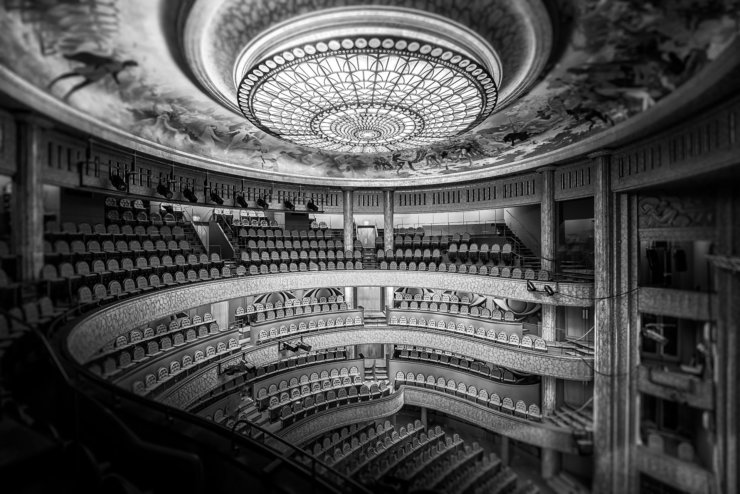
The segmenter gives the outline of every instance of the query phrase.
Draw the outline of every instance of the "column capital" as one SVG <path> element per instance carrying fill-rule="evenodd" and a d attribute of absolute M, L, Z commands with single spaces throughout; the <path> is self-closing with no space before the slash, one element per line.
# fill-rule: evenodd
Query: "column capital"
<path fill-rule="evenodd" d="M 541 167 L 540 167 L 535 170 L 535 171 L 539 173 L 543 173 L 551 171 L 555 171 L 557 167 L 553 165 L 549 165 Z"/>
<path fill-rule="evenodd" d="M 588 154 L 587 157 L 588 158 L 592 160 L 596 160 L 598 158 L 607 158 L 612 156 L 613 152 L 613 150 L 608 148 L 606 148 Z"/>
<path fill-rule="evenodd" d="M 20 111 L 12 113 L 14 118 L 15 118 L 16 122 L 30 124 L 45 129 L 50 129 L 54 127 L 54 122 L 43 116 L 37 113 L 29 111 Z"/>

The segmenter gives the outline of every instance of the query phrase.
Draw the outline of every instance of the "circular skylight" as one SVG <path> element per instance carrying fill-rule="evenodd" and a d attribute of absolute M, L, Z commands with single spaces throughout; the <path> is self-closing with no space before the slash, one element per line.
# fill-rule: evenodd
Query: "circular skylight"
<path fill-rule="evenodd" d="M 427 146 L 468 131 L 489 116 L 495 107 L 500 71 L 492 49 L 467 30 L 446 24 L 442 30 L 425 15 L 419 20 L 403 11 L 403 29 L 393 15 L 397 12 L 373 10 L 374 16 L 365 17 L 364 30 L 360 30 L 356 19 L 350 18 L 347 26 L 337 25 L 336 18 L 323 30 L 320 22 L 308 29 L 305 22 L 294 27 L 281 25 L 280 32 L 292 35 L 287 42 L 284 37 L 275 49 L 275 32 L 244 50 L 235 69 L 235 78 L 239 87 L 238 102 L 240 110 L 251 123 L 271 134 L 300 145 L 334 152 L 357 153 L 384 153 Z"/>

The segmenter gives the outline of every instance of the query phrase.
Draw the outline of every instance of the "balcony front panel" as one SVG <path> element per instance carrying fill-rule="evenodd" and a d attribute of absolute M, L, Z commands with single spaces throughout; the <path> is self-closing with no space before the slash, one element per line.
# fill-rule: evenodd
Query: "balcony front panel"
<path fill-rule="evenodd" d="M 556 293 L 551 297 L 542 292 L 528 292 L 525 280 L 506 279 L 486 276 L 453 274 L 433 272 L 368 270 L 346 271 L 303 272 L 297 273 L 238 277 L 194 284 L 179 288 L 168 289 L 128 299 L 123 302 L 100 309 L 81 320 L 69 334 L 67 342 L 70 353 L 78 362 L 85 363 L 106 344 L 118 336 L 156 320 L 195 307 L 240 297 L 287 290 L 313 288 L 321 286 L 413 286 L 471 292 L 503 298 L 511 298 L 530 302 L 577 306 L 588 306 L 593 304 L 593 283 L 546 283 L 553 287 Z"/>

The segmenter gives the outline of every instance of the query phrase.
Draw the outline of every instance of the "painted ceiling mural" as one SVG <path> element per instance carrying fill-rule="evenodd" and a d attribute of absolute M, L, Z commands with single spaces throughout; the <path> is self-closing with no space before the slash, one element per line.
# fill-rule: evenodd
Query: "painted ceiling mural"
<path fill-rule="evenodd" d="M 423 148 L 390 153 L 360 154 L 332 153 L 294 145 L 255 128 L 243 116 L 216 102 L 195 83 L 173 54 L 172 34 L 161 26 L 175 17 L 169 10 L 177 3 L 166 0 L 51 0 L 30 2 L 0 0 L 0 64 L 28 82 L 95 118 L 144 139 L 187 153 L 245 167 L 300 177 L 327 177 L 356 179 L 410 179 L 451 174 L 504 165 L 572 144 L 648 110 L 714 60 L 734 40 L 740 26 L 740 0 L 583 0 L 558 0 L 560 38 L 548 67 L 528 90 L 497 110 L 475 129 L 449 140 Z M 298 14 L 332 6 L 360 3 L 349 0 L 245 0 L 251 21 L 244 19 L 245 33 Z M 477 12 L 485 13 L 496 1 L 406 1 L 408 7 L 447 13 L 451 19 L 470 26 Z M 395 4 L 399 2 L 378 1 L 374 4 Z"/>

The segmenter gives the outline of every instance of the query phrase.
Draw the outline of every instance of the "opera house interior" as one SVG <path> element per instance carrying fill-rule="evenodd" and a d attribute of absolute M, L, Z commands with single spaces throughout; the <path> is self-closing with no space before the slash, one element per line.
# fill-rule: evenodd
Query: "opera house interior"
<path fill-rule="evenodd" d="M 299 493 L 728 494 L 740 492 L 737 418 L 740 412 L 740 0 L 0 0 L 0 490 L 15 493 Z"/>

